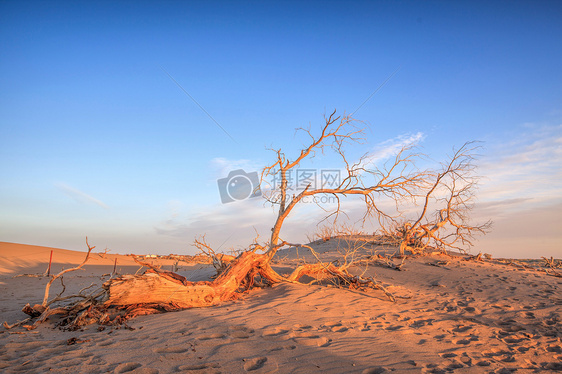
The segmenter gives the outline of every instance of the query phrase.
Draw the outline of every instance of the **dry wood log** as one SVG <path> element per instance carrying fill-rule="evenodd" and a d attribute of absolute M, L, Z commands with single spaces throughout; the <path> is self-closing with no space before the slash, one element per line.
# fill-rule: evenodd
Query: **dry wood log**
<path fill-rule="evenodd" d="M 205 281 L 197 282 L 190 282 L 180 275 L 171 272 L 159 271 L 151 268 L 141 275 L 128 275 L 106 281 L 103 286 L 108 291 L 108 297 L 104 304 L 108 306 L 118 306 L 140 304 L 163 304 L 174 305 L 178 308 L 185 308 L 211 306 L 232 298 L 239 289 L 245 279 L 253 269 L 260 269 L 266 265 L 267 258 L 265 256 L 249 252 L 245 252 L 232 262 L 227 270 L 212 282 Z"/>
<path fill-rule="evenodd" d="M 128 275 L 106 281 L 103 286 L 107 291 L 108 299 L 104 302 L 104 306 L 151 305 L 167 305 L 177 309 L 181 309 L 216 305 L 224 301 L 236 298 L 239 292 L 245 290 L 253 284 L 253 278 L 258 275 L 269 284 L 284 282 L 297 282 L 304 276 L 315 277 L 319 279 L 330 277 L 337 277 L 344 280 L 347 284 L 359 283 L 343 269 L 330 264 L 309 264 L 301 265 L 287 277 L 282 277 L 270 267 L 268 255 L 251 252 L 244 252 L 236 258 L 222 274 L 213 281 L 190 282 L 180 275 L 171 272 L 159 271 L 152 269 L 148 270 L 142 275 Z"/>

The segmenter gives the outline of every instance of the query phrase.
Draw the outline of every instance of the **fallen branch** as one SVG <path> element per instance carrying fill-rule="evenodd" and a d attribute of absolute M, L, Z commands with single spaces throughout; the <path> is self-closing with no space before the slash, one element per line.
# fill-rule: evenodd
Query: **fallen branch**
<path fill-rule="evenodd" d="M 478 261 L 482 262 L 483 261 L 482 257 L 483 255 L 484 254 L 480 253 L 477 255 L 469 255 L 466 257 L 462 259 L 465 261 Z"/>
<path fill-rule="evenodd" d="M 397 265 L 392 260 L 392 259 L 386 256 L 378 255 L 373 255 L 375 256 L 370 256 L 369 259 L 376 265 L 385 268 L 387 268 L 398 271 L 401 271 L 405 270 L 403 269 L 402 268 L 407 258 L 407 256 L 402 256 L 401 259 L 401 263 Z"/>
<path fill-rule="evenodd" d="M 507 265 L 513 266 L 519 268 L 529 269 L 533 269 L 536 270 L 534 267 L 529 265 L 518 262 L 514 260 L 511 259 L 509 260 L 500 261 L 506 264 Z"/>
<path fill-rule="evenodd" d="M 446 266 L 451 262 L 449 261 L 438 261 L 436 262 L 428 262 L 425 264 L 432 266 L 439 267 L 443 268 L 447 270 L 452 270 L 448 268 L 444 266 Z"/>
<path fill-rule="evenodd" d="M 18 326 L 22 325 L 32 320 L 32 317 L 30 317 L 23 320 L 22 320 L 10 325 L 5 320 L 3 323 L 3 327 L 5 327 L 7 329 L 11 329 Z"/>
<path fill-rule="evenodd" d="M 549 267 L 554 270 L 555 269 L 562 267 L 562 261 L 560 260 L 558 260 L 554 259 L 551 255 L 550 259 L 546 258 L 547 257 L 542 257 L 545 263 L 544 265 L 545 267 Z"/>
<path fill-rule="evenodd" d="M 553 270 L 550 271 L 546 270 L 545 272 L 547 275 L 557 277 L 562 278 L 562 274 L 558 273 Z"/>
<path fill-rule="evenodd" d="M 157 271 L 162 267 L 158 265 L 154 265 L 144 261 L 141 261 L 139 257 L 137 256 L 133 256 L 133 260 L 140 265 L 141 265 L 141 269 L 143 266 L 153 270 Z"/>

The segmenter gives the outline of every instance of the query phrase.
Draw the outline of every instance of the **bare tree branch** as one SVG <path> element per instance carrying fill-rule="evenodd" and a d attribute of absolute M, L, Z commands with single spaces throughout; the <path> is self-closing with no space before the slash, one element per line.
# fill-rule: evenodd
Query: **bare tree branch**
<path fill-rule="evenodd" d="M 40 304 L 44 307 L 47 307 L 48 303 L 48 299 L 50 287 L 53 282 L 58 278 L 69 272 L 78 270 L 82 268 L 86 263 L 89 260 L 91 252 L 95 247 L 95 246 L 91 247 L 88 243 L 88 239 L 86 236 L 86 242 L 88 249 L 88 251 L 84 260 L 81 264 L 76 267 L 63 270 L 57 274 L 52 276 L 50 281 L 48 283 L 45 288 L 45 292 L 42 304 Z"/>
<path fill-rule="evenodd" d="M 272 203 L 279 205 L 277 219 L 273 228 L 269 244 L 268 256 L 272 258 L 278 249 L 279 235 L 284 221 L 297 204 L 307 197 L 318 195 L 327 195 L 335 197 L 337 202 L 337 207 L 326 215 L 325 219 L 333 216 L 336 220 L 341 213 L 340 196 L 359 196 L 364 200 L 366 209 L 364 219 L 374 216 L 381 222 L 390 221 L 393 217 L 377 206 L 381 197 L 390 198 L 397 202 L 415 197 L 418 191 L 424 184 L 428 173 L 416 170 L 413 163 L 418 155 L 411 152 L 411 147 L 404 147 L 395 156 L 390 166 L 381 168 L 369 167 L 369 155 L 364 155 L 356 162 L 350 162 L 347 158 L 344 151 L 345 145 L 360 142 L 363 131 L 355 126 L 355 120 L 350 116 L 338 117 L 335 111 L 325 119 L 325 123 L 321 130 L 320 135 L 316 137 L 308 130 L 304 130 L 311 140 L 310 144 L 302 150 L 294 160 L 288 159 L 280 149 L 276 150 L 277 160 L 262 171 L 261 180 L 279 173 L 281 182 L 279 190 L 272 191 L 270 195 L 265 197 Z M 345 173 L 339 184 L 330 188 L 322 187 L 314 190 L 310 184 L 297 194 L 289 198 L 288 189 L 288 173 L 299 165 L 307 158 L 314 157 L 317 151 L 323 152 L 326 147 L 330 148 L 338 155 L 345 166 Z M 364 176 L 368 176 L 369 183 L 364 183 Z"/>

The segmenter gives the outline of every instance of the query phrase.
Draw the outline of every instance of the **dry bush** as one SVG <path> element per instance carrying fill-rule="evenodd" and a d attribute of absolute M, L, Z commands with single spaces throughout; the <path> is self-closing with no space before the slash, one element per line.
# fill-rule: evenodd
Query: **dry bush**
<path fill-rule="evenodd" d="M 321 227 L 320 227 L 316 233 L 314 235 L 315 240 L 329 241 L 334 235 L 335 237 L 335 231 L 333 225 L 325 225 Z"/>
<path fill-rule="evenodd" d="M 415 218 L 408 220 L 383 217 L 388 220 L 386 234 L 400 243 L 400 254 L 404 256 L 406 249 L 416 254 L 421 253 L 427 248 L 454 249 L 465 253 L 472 245 L 475 234 L 484 234 L 491 229 L 491 221 L 474 225 L 470 221 L 470 213 L 473 206 L 478 178 L 475 173 L 475 153 L 479 148 L 472 143 L 466 143 L 460 148 L 454 152 L 448 161 L 442 163 L 439 170 L 431 172 L 426 172 L 426 179 L 423 184 L 417 186 L 418 192 L 412 196 L 414 202 Z"/>
<path fill-rule="evenodd" d="M 336 238 L 350 236 L 357 236 L 364 235 L 364 232 L 360 230 L 355 228 L 355 226 L 345 223 L 339 223 L 335 222 L 337 223 L 327 224 L 319 227 L 315 234 L 314 233 L 312 237 L 308 236 L 309 242 L 314 242 L 318 240 L 327 241 L 333 238 Z"/>
<path fill-rule="evenodd" d="M 356 228 L 355 226 L 348 223 L 342 223 L 340 224 L 336 224 L 335 227 L 335 231 L 337 236 L 360 236 L 365 235 L 363 231 Z"/>

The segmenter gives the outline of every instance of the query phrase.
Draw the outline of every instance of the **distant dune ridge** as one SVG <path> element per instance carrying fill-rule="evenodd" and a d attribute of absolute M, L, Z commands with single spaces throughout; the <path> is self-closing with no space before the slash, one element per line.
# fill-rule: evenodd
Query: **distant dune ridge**
<path fill-rule="evenodd" d="M 73 265 L 78 265 L 83 261 L 88 248 L 84 246 L 84 252 L 39 246 L 0 242 L 0 274 L 5 275 L 24 272 L 38 274 L 43 273 L 47 271 L 51 250 L 53 254 L 52 272 L 59 272 L 63 267 L 67 268 Z M 95 253 L 88 262 L 87 267 L 92 267 L 97 266 L 102 267 L 109 266 L 111 271 L 116 258 L 119 265 L 128 266 L 134 265 L 138 267 L 132 258 L 128 256 L 107 253 L 103 254 L 104 251 L 96 248 Z"/>
<path fill-rule="evenodd" d="M 120 328 L 92 325 L 75 332 L 54 329 L 56 317 L 30 332 L 22 328 L 2 329 L 0 336 L 0 371 L 7 373 L 31 372 L 122 373 L 246 373 L 296 373 L 471 372 L 500 372 L 504 370 L 526 372 L 562 370 L 562 325 L 560 321 L 562 309 L 562 279 L 538 270 L 535 265 L 471 259 L 466 256 L 436 254 L 405 259 L 401 272 L 377 265 L 385 252 L 374 245 L 366 245 L 362 261 L 355 270 L 374 276 L 397 298 L 394 304 L 380 291 L 359 292 L 342 289 L 326 284 L 305 285 L 284 283 L 266 288 L 254 288 L 240 299 L 209 308 L 199 308 L 135 318 Z M 76 265 L 83 261 L 86 251 L 82 252 L 0 242 L 0 319 L 11 324 L 26 317 L 20 310 L 27 303 L 40 303 L 48 279 L 43 277 L 17 276 L 23 274 L 41 274 L 46 271 L 51 250 L 53 254 L 52 273 Z M 130 256 L 107 254 L 102 256 L 96 250 L 84 269 L 64 275 L 66 293 L 71 294 L 93 283 L 97 286 L 108 279 L 117 258 L 117 273 L 132 274 L 140 269 Z M 316 260 L 305 250 L 292 248 L 278 253 L 273 264 L 278 273 L 288 273 L 304 260 L 312 262 Z M 337 253 L 353 242 L 343 238 L 312 243 L 324 262 L 342 257 Z M 193 281 L 209 279 L 215 272 L 210 264 L 180 264 L 178 273 Z M 175 262 L 171 260 L 150 259 L 154 264 L 170 271 Z M 61 283 L 55 282 L 51 290 L 52 296 L 61 291 Z"/>

